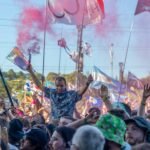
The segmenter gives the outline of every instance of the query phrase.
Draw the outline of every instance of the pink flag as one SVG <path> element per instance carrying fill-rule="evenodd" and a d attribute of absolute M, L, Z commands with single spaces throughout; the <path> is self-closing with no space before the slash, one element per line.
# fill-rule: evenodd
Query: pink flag
<path fill-rule="evenodd" d="M 104 16 L 104 5 L 103 0 L 49 0 L 48 3 L 49 13 L 50 17 L 54 23 L 61 23 L 73 25 L 82 25 L 80 24 L 86 25 L 96 23 L 100 23 Z"/>
<path fill-rule="evenodd" d="M 139 14 L 146 11 L 149 12 L 150 12 L 150 0 L 138 0 L 137 6 L 135 11 L 135 15 Z"/>

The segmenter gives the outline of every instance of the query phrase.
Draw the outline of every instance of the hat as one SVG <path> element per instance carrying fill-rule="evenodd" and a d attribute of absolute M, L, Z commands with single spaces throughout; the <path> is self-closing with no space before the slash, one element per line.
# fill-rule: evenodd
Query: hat
<path fill-rule="evenodd" d="M 124 137 L 126 129 L 126 125 L 124 121 L 121 119 L 115 116 L 110 114 L 106 114 L 106 115 L 101 116 L 99 120 L 96 122 L 96 126 L 100 129 L 104 136 L 107 140 L 112 141 L 118 144 L 123 145 L 124 143 Z"/>
<path fill-rule="evenodd" d="M 123 110 L 128 116 L 131 116 L 131 109 L 127 104 L 120 102 L 116 102 L 112 104 L 113 106 L 113 108 L 119 108 Z"/>
<path fill-rule="evenodd" d="M 150 123 L 144 118 L 140 116 L 136 116 L 134 117 L 133 117 L 124 121 L 126 122 L 124 123 L 128 124 L 132 122 L 136 124 L 139 128 L 143 128 L 145 130 L 150 130 Z"/>
<path fill-rule="evenodd" d="M 35 128 L 37 129 L 31 129 L 26 135 L 26 139 L 29 139 L 32 143 L 39 144 L 40 147 L 45 147 L 48 142 L 47 136 L 45 132 L 41 129 Z"/>
<path fill-rule="evenodd" d="M 60 127 L 56 128 L 56 130 L 61 136 L 64 140 L 66 144 L 66 147 L 69 148 L 69 143 L 72 139 L 75 132 L 75 129 L 63 126 L 64 127 Z"/>
<path fill-rule="evenodd" d="M 14 119 L 10 121 L 8 130 L 8 134 L 10 138 L 17 142 L 21 140 L 23 138 L 24 134 L 23 130 L 23 126 L 22 122 L 18 119 Z"/>
<path fill-rule="evenodd" d="M 144 118 L 140 116 L 135 116 L 135 117 L 125 120 L 125 123 L 128 124 L 133 122 L 134 123 L 140 128 L 144 130 L 146 133 L 146 141 L 150 143 L 150 123 Z"/>

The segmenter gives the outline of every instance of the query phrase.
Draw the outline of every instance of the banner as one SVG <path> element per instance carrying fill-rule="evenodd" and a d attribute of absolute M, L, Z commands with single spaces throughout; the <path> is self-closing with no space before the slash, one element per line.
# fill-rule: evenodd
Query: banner
<path fill-rule="evenodd" d="M 19 48 L 15 47 L 7 57 L 7 59 L 16 65 L 21 69 L 23 70 L 27 70 L 27 68 L 29 64 L 29 63 L 23 54 L 20 50 Z"/>
<path fill-rule="evenodd" d="M 137 6 L 135 11 L 134 15 L 137 15 L 141 13 L 146 11 L 149 12 L 150 12 L 150 0 L 138 0 Z"/>
<path fill-rule="evenodd" d="M 49 17 L 53 23 L 60 23 L 74 25 L 84 25 L 93 24 L 101 22 L 104 17 L 104 4 L 103 0 L 48 0 Z"/>
<path fill-rule="evenodd" d="M 134 87 L 134 88 L 143 90 L 143 85 L 140 79 L 137 78 L 133 73 L 129 72 L 128 74 L 128 78 L 127 83 L 128 87 Z"/>

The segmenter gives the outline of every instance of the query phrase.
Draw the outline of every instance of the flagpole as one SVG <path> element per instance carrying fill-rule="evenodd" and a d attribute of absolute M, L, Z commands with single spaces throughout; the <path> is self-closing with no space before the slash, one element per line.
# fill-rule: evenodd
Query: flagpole
<path fill-rule="evenodd" d="M 42 70 L 42 87 L 44 85 L 44 81 L 45 67 L 45 55 L 46 49 L 45 51 L 46 47 L 46 36 L 47 22 L 47 5 L 48 1 L 46 0 L 46 6 L 45 10 L 46 8 L 45 12 L 45 16 L 44 29 L 44 35 L 43 48 L 43 57 Z"/>
<path fill-rule="evenodd" d="M 13 101 L 10 93 L 5 81 L 3 74 L 1 70 L 1 67 L 0 69 L 0 74 L 2 81 L 3 84 L 5 89 L 10 102 L 11 106 L 14 107 Z"/>
<path fill-rule="evenodd" d="M 126 63 L 129 49 L 131 37 L 133 29 L 134 22 L 134 18 L 132 22 L 133 23 L 131 23 L 129 36 L 127 44 L 127 47 L 124 61 L 122 68 L 123 66 L 122 71 L 123 75 L 124 74 Z M 123 78 L 121 79 L 121 83 L 119 91 L 118 102 L 120 101 L 121 89 L 122 91 Z"/>
<path fill-rule="evenodd" d="M 109 53 L 110 51 L 110 59 L 111 71 L 111 75 L 113 79 L 113 69 L 114 61 L 113 63 L 114 59 L 114 55 L 113 48 L 114 44 L 112 43 L 111 42 Z"/>
<path fill-rule="evenodd" d="M 44 29 L 44 33 L 43 37 L 44 35 L 43 39 L 44 37 L 43 42 L 43 57 L 42 70 L 42 80 L 41 78 L 42 82 L 42 88 L 44 86 L 44 82 L 45 78 L 44 80 L 45 68 L 45 53 L 46 49 L 45 51 L 46 47 L 46 36 L 47 22 L 47 6 L 48 0 L 46 0 L 46 6 L 45 10 L 46 8 L 45 12 L 45 16 Z M 41 100 L 43 101 L 44 96 L 44 92 L 42 89 L 42 96 Z"/>
<path fill-rule="evenodd" d="M 59 54 L 59 62 L 58 73 L 60 76 L 61 72 L 60 74 L 61 70 L 60 72 L 61 66 L 61 61 L 62 51 L 62 47 L 60 45 Z M 62 35 L 63 29 L 62 27 L 61 33 L 61 37 L 62 39 Z"/>
<path fill-rule="evenodd" d="M 86 0 L 85 0 L 83 13 L 81 25 L 78 25 L 77 27 L 78 35 L 77 46 L 78 56 L 78 60 L 76 66 L 77 73 L 76 82 L 76 86 L 78 90 L 79 86 L 79 81 L 80 83 L 79 79 L 80 73 L 84 72 L 83 71 L 83 60 L 84 56 L 82 50 L 82 41 L 83 35 L 84 21 L 84 17 L 85 13 L 84 15 L 86 6 Z"/>

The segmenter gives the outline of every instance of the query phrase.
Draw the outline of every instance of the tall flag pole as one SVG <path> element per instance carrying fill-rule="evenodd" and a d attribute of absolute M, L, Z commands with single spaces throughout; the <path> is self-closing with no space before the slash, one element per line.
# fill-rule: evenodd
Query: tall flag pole
<path fill-rule="evenodd" d="M 113 79 L 113 65 L 114 61 L 113 63 L 114 59 L 113 61 L 114 57 L 114 53 L 113 48 L 114 44 L 112 42 L 109 48 L 110 59 L 111 69 L 111 75 Z"/>
<path fill-rule="evenodd" d="M 45 51 L 46 47 L 46 36 L 47 22 L 47 8 L 48 0 L 46 0 L 46 5 L 45 12 L 45 16 L 44 29 L 44 33 L 43 37 L 44 35 L 43 44 L 43 57 L 42 70 L 42 80 L 41 78 L 42 82 L 42 88 L 44 85 L 44 81 L 45 67 L 45 53 L 46 49 Z M 44 97 L 44 92 L 42 89 L 42 102 Z"/>
<path fill-rule="evenodd" d="M 76 64 L 77 75 L 76 80 L 76 87 L 78 90 L 79 86 L 80 80 L 79 82 L 80 77 L 79 79 L 80 73 L 84 72 L 83 71 L 83 64 L 84 66 L 83 62 L 84 56 L 82 50 L 82 42 L 83 34 L 84 22 L 84 18 L 86 6 L 86 1 L 88 0 L 85 0 L 84 4 L 84 8 L 83 13 L 81 25 L 77 25 L 78 36 L 77 43 L 77 47 L 78 57 L 79 55 L 78 60 Z"/>
<path fill-rule="evenodd" d="M 131 24 L 129 36 L 127 45 L 125 57 L 124 62 L 123 61 L 121 72 L 122 70 L 122 74 L 124 74 L 126 62 L 127 60 L 128 52 L 130 43 L 131 35 L 132 35 L 134 20 Z M 120 101 L 120 97 L 123 83 L 123 77 L 121 77 L 121 81 L 119 82 L 121 82 L 120 87 L 118 98 L 118 103 Z"/>
<path fill-rule="evenodd" d="M 46 8 L 45 12 L 45 16 L 44 29 L 44 35 L 43 48 L 43 58 L 42 71 L 42 86 L 44 84 L 44 80 L 45 68 L 45 53 L 46 49 L 45 51 L 46 47 L 46 36 L 47 22 L 47 7 L 48 1 L 46 0 L 46 6 L 45 10 Z"/>
<path fill-rule="evenodd" d="M 13 101 L 10 93 L 5 81 L 3 74 L 1 70 L 1 67 L 0 69 L 0 73 L 1 79 L 5 89 L 10 102 L 11 106 L 14 107 Z"/>

